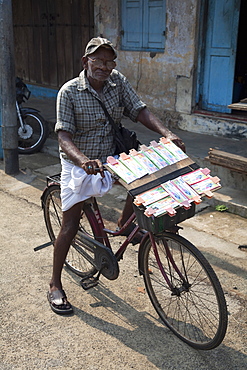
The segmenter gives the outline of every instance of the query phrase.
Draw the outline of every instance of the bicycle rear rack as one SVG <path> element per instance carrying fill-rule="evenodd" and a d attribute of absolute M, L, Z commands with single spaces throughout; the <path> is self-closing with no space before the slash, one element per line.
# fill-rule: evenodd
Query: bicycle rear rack
<path fill-rule="evenodd" d="M 55 175 L 49 176 L 46 177 L 47 185 L 47 186 L 51 183 L 55 183 L 60 184 L 61 182 L 61 173 Z"/>

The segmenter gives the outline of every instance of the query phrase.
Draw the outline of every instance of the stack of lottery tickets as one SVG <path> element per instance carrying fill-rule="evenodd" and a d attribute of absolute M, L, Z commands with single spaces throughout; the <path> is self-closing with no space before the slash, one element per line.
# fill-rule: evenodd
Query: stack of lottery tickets
<path fill-rule="evenodd" d="M 202 196 L 212 197 L 214 191 L 221 187 L 219 178 L 210 176 L 210 170 L 206 168 L 200 168 L 165 182 L 143 193 L 136 196 L 134 200 L 135 205 L 144 209 L 144 214 L 148 217 L 152 216 L 157 217 L 166 214 L 174 217 L 177 208 L 182 207 L 186 209 L 190 209 L 192 203 L 199 204 L 202 200 Z M 107 157 L 107 166 L 120 178 L 127 184 L 151 174 L 161 169 L 178 162 L 189 157 L 184 152 L 171 141 L 165 138 L 161 138 L 158 142 L 152 140 L 149 146 L 141 145 L 139 152 L 132 148 L 128 156 L 126 153 L 121 153 L 118 159 L 111 157 Z"/>
<path fill-rule="evenodd" d="M 221 187 L 219 178 L 210 176 L 210 170 L 206 168 L 202 169 L 199 169 L 191 172 L 168 181 L 135 197 L 134 204 L 137 206 L 144 206 L 145 208 L 144 214 L 148 217 L 153 216 L 157 217 L 166 214 L 173 216 L 176 214 L 176 208 L 181 207 L 188 209 L 191 207 L 191 203 L 199 204 L 202 200 L 202 196 L 213 197 L 213 192 Z"/>
<path fill-rule="evenodd" d="M 152 141 L 149 146 L 141 145 L 140 151 L 136 151 L 135 149 L 131 149 L 129 155 L 125 153 L 121 153 L 118 160 L 111 156 L 107 158 L 107 166 L 118 176 L 124 181 L 128 184 L 147 175 L 151 174 L 165 167 L 180 161 L 184 159 L 189 157 L 171 141 L 161 137 L 159 143 Z"/>

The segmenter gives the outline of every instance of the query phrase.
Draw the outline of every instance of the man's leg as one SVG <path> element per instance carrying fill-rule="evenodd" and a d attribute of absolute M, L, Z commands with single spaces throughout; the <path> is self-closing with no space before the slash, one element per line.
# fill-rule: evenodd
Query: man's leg
<path fill-rule="evenodd" d="M 133 201 L 132 197 L 128 194 L 126 200 L 122 213 L 118 220 L 118 226 L 121 227 L 124 225 L 124 224 L 130 217 L 134 211 L 133 208 Z"/>
<path fill-rule="evenodd" d="M 81 202 L 76 204 L 71 208 L 67 211 L 63 212 L 63 216 L 61 228 L 57 238 L 54 245 L 53 262 L 53 270 L 52 277 L 50 283 L 50 291 L 61 290 L 62 288 L 61 278 L 62 270 L 69 248 L 74 237 L 78 229 L 81 213 L 83 202 Z"/>

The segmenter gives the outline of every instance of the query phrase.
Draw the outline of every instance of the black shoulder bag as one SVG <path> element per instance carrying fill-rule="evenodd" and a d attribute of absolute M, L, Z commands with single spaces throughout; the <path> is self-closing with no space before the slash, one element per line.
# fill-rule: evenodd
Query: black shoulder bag
<path fill-rule="evenodd" d="M 97 99 L 102 107 L 106 116 L 109 120 L 110 123 L 114 129 L 115 134 L 116 146 L 116 150 L 114 154 L 119 154 L 123 152 L 127 153 L 128 154 L 130 149 L 134 149 L 138 150 L 139 145 L 141 144 L 137 138 L 136 132 L 126 129 L 121 123 L 119 127 L 114 121 L 107 110 L 103 102 L 99 99 Z"/>

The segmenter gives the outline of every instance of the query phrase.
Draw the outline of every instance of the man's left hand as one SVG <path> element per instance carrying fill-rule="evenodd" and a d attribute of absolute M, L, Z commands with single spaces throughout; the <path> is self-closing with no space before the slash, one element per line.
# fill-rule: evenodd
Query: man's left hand
<path fill-rule="evenodd" d="M 167 135 L 167 139 L 169 139 L 170 140 L 182 150 L 186 153 L 186 148 L 184 142 L 176 135 L 172 133 L 168 136 Z"/>

